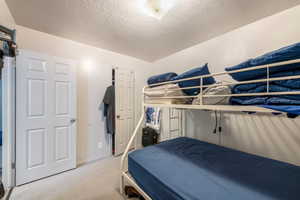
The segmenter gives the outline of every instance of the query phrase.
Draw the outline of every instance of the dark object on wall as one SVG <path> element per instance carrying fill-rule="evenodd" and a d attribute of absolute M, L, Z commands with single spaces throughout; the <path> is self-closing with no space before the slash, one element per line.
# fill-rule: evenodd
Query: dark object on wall
<path fill-rule="evenodd" d="M 158 140 L 158 135 L 157 131 L 152 128 L 148 127 L 144 127 L 146 128 L 143 128 L 142 139 L 142 144 L 144 147 L 149 146 L 155 144 L 157 144 Z"/>

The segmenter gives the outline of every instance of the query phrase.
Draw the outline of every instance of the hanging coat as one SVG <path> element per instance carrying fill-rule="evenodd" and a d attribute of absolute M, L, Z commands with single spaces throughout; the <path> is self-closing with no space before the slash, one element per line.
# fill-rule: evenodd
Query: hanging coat
<path fill-rule="evenodd" d="M 106 117 L 106 121 L 107 133 L 110 134 L 114 134 L 115 132 L 115 88 L 114 86 L 110 86 L 108 87 L 107 88 L 103 99 L 104 107 L 104 116 Z"/>

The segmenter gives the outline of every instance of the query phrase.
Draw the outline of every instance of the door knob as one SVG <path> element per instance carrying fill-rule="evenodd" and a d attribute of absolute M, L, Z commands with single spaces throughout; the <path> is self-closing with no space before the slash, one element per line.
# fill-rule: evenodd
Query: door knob
<path fill-rule="evenodd" d="M 118 118 L 116 119 L 120 119 L 120 115 L 115 116 Z"/>
<path fill-rule="evenodd" d="M 72 123 L 74 123 L 78 120 L 74 119 L 71 119 L 70 122 Z"/>

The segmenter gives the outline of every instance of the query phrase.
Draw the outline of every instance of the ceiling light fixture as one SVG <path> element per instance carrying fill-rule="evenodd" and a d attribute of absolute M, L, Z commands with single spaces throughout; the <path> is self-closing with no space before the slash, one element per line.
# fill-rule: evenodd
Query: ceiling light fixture
<path fill-rule="evenodd" d="M 160 19 L 167 14 L 169 10 L 173 8 L 177 2 L 177 0 L 140 0 L 142 3 L 142 8 L 143 12 L 149 16 L 153 17 L 157 19 Z"/>

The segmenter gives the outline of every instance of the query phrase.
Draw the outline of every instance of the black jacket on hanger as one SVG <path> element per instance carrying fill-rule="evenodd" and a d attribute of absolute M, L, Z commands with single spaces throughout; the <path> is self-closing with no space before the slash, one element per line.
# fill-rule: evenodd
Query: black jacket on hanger
<path fill-rule="evenodd" d="M 114 86 L 110 86 L 108 87 L 107 88 L 103 99 L 104 107 L 104 116 L 106 117 L 106 121 L 107 133 L 110 134 L 114 134 L 115 132 L 115 88 Z"/>

